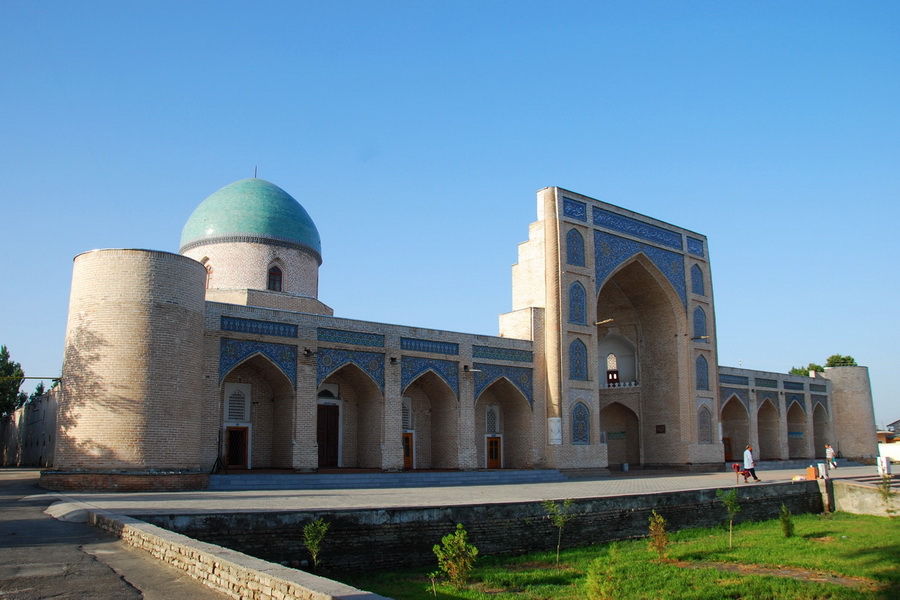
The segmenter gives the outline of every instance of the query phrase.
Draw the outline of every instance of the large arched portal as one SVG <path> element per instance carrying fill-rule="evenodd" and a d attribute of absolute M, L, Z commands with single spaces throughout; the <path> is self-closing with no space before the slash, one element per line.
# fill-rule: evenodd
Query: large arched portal
<path fill-rule="evenodd" d="M 531 430 L 532 414 L 531 407 L 522 392 L 506 378 L 500 378 L 485 389 L 476 400 L 475 409 L 475 425 L 477 456 L 477 463 L 480 468 L 508 468 L 519 469 L 532 467 L 532 434 Z"/>
<path fill-rule="evenodd" d="M 679 356 L 679 334 L 686 334 L 686 317 L 683 302 L 667 278 L 652 261 L 642 254 L 638 254 L 627 264 L 614 273 L 602 286 L 598 294 L 597 307 L 598 356 L 601 363 L 600 374 L 607 373 L 609 353 L 623 353 L 622 360 L 616 355 L 616 361 L 628 366 L 627 382 L 639 390 L 640 437 L 643 441 L 643 464 L 669 464 L 688 461 L 687 452 L 682 437 L 683 426 L 690 432 L 690 423 L 682 423 L 682 404 L 689 401 L 681 396 L 688 393 L 684 378 L 690 378 Z M 608 377 L 601 375 L 601 405 L 632 398 L 630 385 L 603 386 Z M 629 455 L 629 460 L 621 462 L 634 462 L 634 457 Z M 610 463 L 614 459 L 611 450 Z"/>
<path fill-rule="evenodd" d="M 759 460 L 781 460 L 780 427 L 779 413 L 770 399 L 766 399 L 760 406 L 757 413 L 757 417 L 759 448 L 756 449 L 755 457 Z"/>
<path fill-rule="evenodd" d="M 721 413 L 722 433 L 724 449 L 724 457 L 726 461 L 733 461 L 741 459 L 744 449 L 750 442 L 750 423 L 748 411 L 745 406 L 737 396 L 731 396 L 722 409 Z"/>
<path fill-rule="evenodd" d="M 432 371 L 427 371 L 404 389 L 404 403 L 403 428 L 406 468 L 425 469 L 437 469 L 459 468 L 459 405 L 455 394 L 446 382 Z"/>
<path fill-rule="evenodd" d="M 806 415 L 799 401 L 793 401 L 787 411 L 788 441 L 788 459 L 813 458 L 808 455 L 807 445 L 808 437 Z"/>
<path fill-rule="evenodd" d="M 632 410 L 617 402 L 613 402 L 600 410 L 600 425 L 605 434 L 608 451 L 608 462 L 610 467 L 620 467 L 625 463 L 632 465 L 640 465 L 641 447 L 639 420 L 637 416 Z"/>
<path fill-rule="evenodd" d="M 340 446 L 338 466 L 350 468 L 382 468 L 384 397 L 378 385 L 355 364 L 346 364 L 325 379 L 322 387 L 337 391 L 330 394 L 335 398 L 325 401 L 320 397 L 317 415 L 317 439 L 320 467 L 332 466 L 328 464 L 322 464 L 324 457 L 330 453 L 323 454 L 323 444 L 333 445 L 336 439 Z"/>
<path fill-rule="evenodd" d="M 285 374 L 266 357 L 257 354 L 237 365 L 226 375 L 221 386 L 222 400 L 222 433 L 220 453 L 227 468 L 292 468 L 291 444 L 294 421 L 294 391 L 290 381 Z"/>

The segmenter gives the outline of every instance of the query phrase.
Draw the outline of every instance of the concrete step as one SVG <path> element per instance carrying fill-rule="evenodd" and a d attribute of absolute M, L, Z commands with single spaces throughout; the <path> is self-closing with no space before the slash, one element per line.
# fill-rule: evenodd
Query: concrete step
<path fill-rule="evenodd" d="M 814 459 L 799 459 L 776 461 L 757 461 L 756 466 L 756 471 L 775 470 L 784 470 L 791 469 L 804 470 L 809 466 L 814 466 L 825 462 L 825 458 L 818 458 Z M 845 459 L 837 459 L 838 467 L 863 466 L 861 464 Z M 726 463 L 726 470 L 730 470 L 733 463 L 743 465 L 743 460 L 737 460 Z"/>
<path fill-rule="evenodd" d="M 489 471 L 436 471 L 385 473 L 380 472 L 360 473 L 271 473 L 255 474 L 251 471 L 238 474 L 215 474 L 210 476 L 208 489 L 212 491 L 318 489 L 352 489 L 492 485 L 559 482 L 566 481 L 566 477 L 558 470 L 493 470 Z"/>

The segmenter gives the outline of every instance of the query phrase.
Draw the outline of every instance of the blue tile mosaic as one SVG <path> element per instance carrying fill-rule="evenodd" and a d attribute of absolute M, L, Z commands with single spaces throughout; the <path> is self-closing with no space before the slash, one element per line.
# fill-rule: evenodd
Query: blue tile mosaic
<path fill-rule="evenodd" d="M 701 339 L 707 336 L 707 319 L 705 311 L 700 307 L 696 307 L 694 311 L 693 325 L 695 341 L 708 342 L 708 339 Z"/>
<path fill-rule="evenodd" d="M 385 343 L 385 339 L 383 335 L 370 333 L 324 328 L 317 328 L 317 341 L 340 343 L 374 347 L 384 347 Z"/>
<path fill-rule="evenodd" d="M 246 340 L 236 340 L 223 337 L 220 341 L 220 371 L 219 376 L 220 382 L 236 366 L 245 360 L 257 354 L 263 355 L 273 362 L 291 381 L 292 386 L 296 387 L 297 371 L 297 347 L 288 345 Z"/>
<path fill-rule="evenodd" d="M 450 355 L 459 355 L 459 345 L 455 343 L 437 341 L 411 338 L 401 338 L 401 349 L 405 350 L 432 353 Z"/>
<path fill-rule="evenodd" d="M 703 241 L 689 236 L 687 238 L 687 249 L 690 253 L 701 257 L 705 257 L 704 245 Z"/>
<path fill-rule="evenodd" d="M 498 348 L 486 346 L 476 346 L 472 346 L 472 354 L 474 358 L 478 358 L 509 361 L 512 362 L 533 362 L 533 352 L 522 350 L 506 348 Z"/>
<path fill-rule="evenodd" d="M 585 266 L 585 260 L 584 239 L 580 232 L 575 229 L 570 229 L 566 236 L 566 260 L 568 264 L 575 266 Z"/>
<path fill-rule="evenodd" d="M 275 336 L 292 338 L 296 338 L 298 333 L 298 328 L 296 325 L 266 321 L 246 319 L 226 316 L 221 316 L 220 322 L 220 326 L 223 331 L 227 331 Z"/>
<path fill-rule="evenodd" d="M 584 286 L 578 282 L 574 282 L 569 288 L 569 323 L 587 325 L 586 294 Z"/>
<path fill-rule="evenodd" d="M 574 407 L 572 411 L 572 444 L 590 444 L 590 417 L 588 409 L 583 403 L 579 402 Z"/>
<path fill-rule="evenodd" d="M 321 384 L 327 377 L 346 364 L 354 364 L 375 381 L 383 393 L 384 389 L 385 376 L 384 354 L 364 351 L 352 351 L 320 347 L 316 353 L 317 361 L 317 386 Z"/>
<path fill-rule="evenodd" d="M 586 345 L 580 339 L 576 339 L 569 345 L 569 378 L 575 380 L 588 381 L 588 355 Z"/>
<path fill-rule="evenodd" d="M 775 408 L 778 413 L 782 412 L 781 411 L 781 407 L 778 398 L 777 391 L 771 390 L 756 390 L 757 402 L 760 407 L 764 401 L 769 400 Z"/>
<path fill-rule="evenodd" d="M 785 390 L 805 390 L 805 385 L 801 382 L 784 381 L 783 386 Z"/>
<path fill-rule="evenodd" d="M 826 385 L 820 384 L 814 384 L 810 383 L 809 387 L 810 391 L 819 392 L 827 392 L 827 388 Z"/>
<path fill-rule="evenodd" d="M 790 409 L 793 404 L 797 403 L 798 405 L 804 413 L 806 412 L 805 401 L 804 395 L 792 394 L 786 398 L 786 406 Z"/>
<path fill-rule="evenodd" d="M 684 306 L 687 307 L 686 278 L 683 255 L 638 242 L 629 240 L 603 232 L 595 231 L 594 236 L 595 248 L 596 291 L 598 292 L 607 278 L 615 269 L 628 260 L 639 253 L 646 255 L 651 261 L 666 277 L 682 300 Z"/>
<path fill-rule="evenodd" d="M 739 385 L 749 386 L 749 378 L 745 376 L 740 376 L 720 373 L 719 378 L 720 383 L 729 383 Z"/>
<path fill-rule="evenodd" d="M 696 389 L 701 390 L 709 390 L 709 367 L 707 359 L 702 355 L 697 357 L 696 362 Z"/>
<path fill-rule="evenodd" d="M 822 395 L 811 395 L 811 398 L 814 408 L 816 404 L 821 404 L 827 411 L 828 407 L 828 396 Z"/>
<path fill-rule="evenodd" d="M 778 387 L 778 381 L 773 379 L 759 378 L 755 378 L 754 382 L 757 387 L 776 388 Z"/>
<path fill-rule="evenodd" d="M 476 402 L 483 391 L 499 379 L 504 378 L 511 382 L 522 393 L 533 408 L 533 372 L 531 368 L 497 365 L 481 363 L 473 363 L 474 370 L 475 398 Z"/>
<path fill-rule="evenodd" d="M 723 407 L 727 401 L 734 396 L 738 398 L 749 412 L 749 392 L 747 389 L 723 387 L 720 387 L 720 403 Z"/>
<path fill-rule="evenodd" d="M 607 211 L 598 207 L 593 207 L 593 223 L 598 226 L 614 230 L 658 244 L 663 245 L 679 250 L 683 250 L 682 238 L 680 234 L 627 217 Z"/>
<path fill-rule="evenodd" d="M 587 207 L 585 203 L 565 197 L 563 197 L 563 216 L 585 222 L 587 221 Z"/>
<path fill-rule="evenodd" d="M 458 399 L 459 397 L 459 370 L 457 362 L 428 358 L 401 356 L 401 389 L 405 391 L 408 385 L 409 385 L 425 372 L 432 371 L 447 383 Z"/>
<path fill-rule="evenodd" d="M 703 273 L 700 267 L 696 264 L 691 267 L 691 290 L 693 294 L 705 296 L 705 287 Z"/>

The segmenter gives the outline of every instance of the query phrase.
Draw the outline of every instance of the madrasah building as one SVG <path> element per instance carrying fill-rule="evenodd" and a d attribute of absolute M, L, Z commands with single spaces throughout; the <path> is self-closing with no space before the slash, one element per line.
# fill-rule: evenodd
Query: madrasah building
<path fill-rule="evenodd" d="M 57 486 L 75 485 L 80 477 L 108 473 L 207 473 L 216 468 L 289 470 L 570 469 L 641 468 L 720 469 L 752 443 L 758 460 L 810 459 L 822 455 L 828 442 L 845 457 L 870 458 L 878 455 L 871 390 L 866 367 L 837 367 L 806 377 L 718 366 L 713 291 L 707 238 L 700 234 L 556 187 L 537 192 L 537 216 L 512 268 L 512 311 L 500 316 L 498 337 L 375 323 L 338 316 L 318 297 L 318 271 L 323 262 L 322 244 L 314 222 L 300 203 L 276 185 L 255 177 L 232 183 L 203 200 L 184 225 L 179 253 L 134 249 L 93 250 L 75 257 L 58 411 L 53 468 Z"/>

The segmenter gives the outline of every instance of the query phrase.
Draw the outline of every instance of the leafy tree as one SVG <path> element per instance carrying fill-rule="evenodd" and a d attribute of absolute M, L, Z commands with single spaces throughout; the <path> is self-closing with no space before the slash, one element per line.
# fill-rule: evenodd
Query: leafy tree
<path fill-rule="evenodd" d="M 669 541 L 669 536 L 666 530 L 667 520 L 658 513 L 654 509 L 649 520 L 649 548 L 656 552 L 659 560 L 663 560 L 666 555 L 666 551 Z"/>
<path fill-rule="evenodd" d="M 828 357 L 826 361 L 826 367 L 847 366 L 858 366 L 856 360 L 851 356 L 844 356 L 837 354 Z"/>
<path fill-rule="evenodd" d="M 458 588 L 465 584 L 474 565 L 478 552 L 477 548 L 473 545 L 468 543 L 468 535 L 462 524 L 457 523 L 455 532 L 442 537 L 442 545 L 434 545 L 433 551 L 437 558 L 440 570 L 444 573 L 452 586 Z"/>
<path fill-rule="evenodd" d="M 37 399 L 44 395 L 47 391 L 45 388 L 44 384 L 41 380 L 27 400 L 31 401 Z"/>
<path fill-rule="evenodd" d="M 318 566 L 318 559 L 321 552 L 322 544 L 330 526 L 330 523 L 326 522 L 321 517 L 307 524 L 303 528 L 303 536 L 304 544 L 311 556 L 313 568 Z"/>
<path fill-rule="evenodd" d="M 0 346 L 0 415 L 6 415 L 10 414 L 23 405 L 28 399 L 27 395 L 19 390 L 24 380 L 24 372 L 19 363 L 11 360 L 9 352 L 6 346 Z"/>
<path fill-rule="evenodd" d="M 824 367 L 815 363 L 810 362 L 808 367 L 792 367 L 788 373 L 794 375 L 808 376 L 809 372 L 813 371 L 818 372 L 824 372 Z"/>

